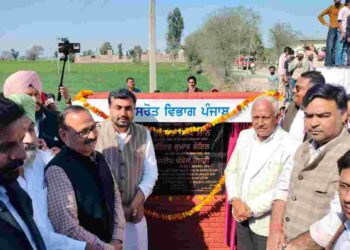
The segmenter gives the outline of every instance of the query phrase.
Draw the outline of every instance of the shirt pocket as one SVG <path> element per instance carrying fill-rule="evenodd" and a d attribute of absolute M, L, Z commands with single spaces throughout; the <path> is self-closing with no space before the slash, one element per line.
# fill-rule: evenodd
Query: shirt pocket
<path fill-rule="evenodd" d="M 335 190 L 335 182 L 327 180 L 318 180 L 320 181 L 315 181 L 312 194 L 313 195 L 314 205 L 323 210 L 325 210 L 329 208 L 331 200 L 334 198 Z"/>

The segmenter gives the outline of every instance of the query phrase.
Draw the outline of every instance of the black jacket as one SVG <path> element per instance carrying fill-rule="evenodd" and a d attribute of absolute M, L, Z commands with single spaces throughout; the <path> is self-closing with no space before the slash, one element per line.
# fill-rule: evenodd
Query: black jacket
<path fill-rule="evenodd" d="M 39 122 L 39 133 L 38 137 L 43 139 L 46 143 L 49 148 L 55 147 L 59 147 L 59 148 L 63 147 L 64 143 L 61 139 L 59 135 L 58 125 L 57 120 L 59 112 L 55 111 L 51 111 L 47 109 L 43 108 L 42 109 L 42 110 L 36 113 L 36 117 Z"/>

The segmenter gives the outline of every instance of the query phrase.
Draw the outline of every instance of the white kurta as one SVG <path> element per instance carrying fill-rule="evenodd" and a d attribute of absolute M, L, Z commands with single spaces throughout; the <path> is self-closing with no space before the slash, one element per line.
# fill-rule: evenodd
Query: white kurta
<path fill-rule="evenodd" d="M 158 175 L 157 165 L 154 148 L 151 136 L 149 132 L 147 131 L 146 147 L 144 163 L 144 172 L 139 187 L 144 195 L 146 200 L 152 192 L 154 185 Z M 147 222 L 144 216 L 143 219 L 137 224 L 126 222 L 124 242 L 124 250 L 148 250 L 148 245 Z M 125 139 L 129 131 L 125 133 L 117 133 L 118 145 L 122 151 L 125 144 Z"/>
<path fill-rule="evenodd" d="M 24 178 L 20 176 L 17 180 L 19 184 L 28 194 L 32 200 L 34 219 L 43 238 L 46 246 L 48 250 L 81 250 L 85 249 L 86 243 L 72 239 L 64 235 L 53 232 L 55 231 L 48 216 L 47 193 L 47 189 L 44 182 L 44 170 L 47 163 L 55 156 L 47 151 L 38 150 L 33 161 L 24 165 Z"/>
<path fill-rule="evenodd" d="M 291 125 L 289 133 L 292 136 L 301 144 L 302 144 L 305 136 L 304 121 L 304 111 L 301 109 L 299 109 Z"/>

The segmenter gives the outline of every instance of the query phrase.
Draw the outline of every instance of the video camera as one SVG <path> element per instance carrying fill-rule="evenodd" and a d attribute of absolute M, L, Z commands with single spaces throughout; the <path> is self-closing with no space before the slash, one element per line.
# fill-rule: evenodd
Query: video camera
<path fill-rule="evenodd" d="M 66 38 L 58 38 L 63 42 L 58 43 L 58 51 L 59 53 L 63 53 L 63 66 L 62 70 L 60 83 L 58 86 L 57 102 L 61 100 L 60 86 L 61 88 L 63 85 L 63 81 L 65 69 L 65 67 L 69 54 L 79 53 L 80 51 L 80 43 L 70 43 L 68 39 Z"/>
<path fill-rule="evenodd" d="M 63 54 L 66 55 L 73 53 L 80 53 L 80 43 L 71 43 L 66 39 L 62 38 L 61 40 L 64 42 L 58 43 L 58 52 Z"/>

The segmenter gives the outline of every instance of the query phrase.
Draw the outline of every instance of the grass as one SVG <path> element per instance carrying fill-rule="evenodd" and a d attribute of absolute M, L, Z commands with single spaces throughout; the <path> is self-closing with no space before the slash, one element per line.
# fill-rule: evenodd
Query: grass
<path fill-rule="evenodd" d="M 149 65 L 144 63 L 140 64 L 125 63 L 123 64 L 71 64 L 71 73 L 68 72 L 68 68 L 66 65 L 66 73 L 64 79 L 64 85 L 68 87 L 72 96 L 82 89 L 89 89 L 97 92 L 108 91 L 119 88 L 124 87 L 126 78 L 129 76 L 135 78 L 136 86 L 144 92 L 149 92 Z M 57 93 L 57 88 L 60 78 L 58 72 L 57 62 L 43 61 L 32 62 L 26 61 L 0 61 L 0 84 L 1 90 L 4 82 L 9 75 L 19 70 L 32 70 L 37 71 L 40 76 L 43 83 L 43 90 L 48 93 Z M 157 63 L 157 88 L 162 92 L 183 92 L 187 87 L 187 77 L 195 73 L 186 69 L 186 63 L 176 63 L 173 67 L 171 63 Z M 212 86 L 204 75 L 196 75 L 198 86 L 204 90 L 209 90 Z M 62 65 L 61 63 L 60 70 Z"/>

